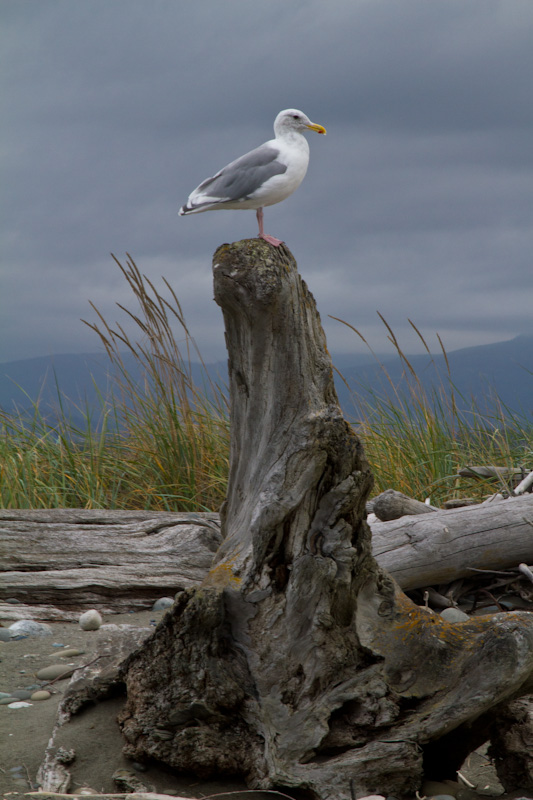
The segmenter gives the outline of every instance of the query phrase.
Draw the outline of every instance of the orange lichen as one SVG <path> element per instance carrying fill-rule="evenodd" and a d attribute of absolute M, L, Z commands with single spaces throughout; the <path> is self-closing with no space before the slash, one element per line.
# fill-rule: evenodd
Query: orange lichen
<path fill-rule="evenodd" d="M 234 573 L 233 568 L 233 562 L 226 561 L 218 564 L 209 571 L 203 582 L 203 585 L 214 586 L 218 588 L 225 588 L 231 586 L 236 589 L 241 583 L 241 578 Z"/>

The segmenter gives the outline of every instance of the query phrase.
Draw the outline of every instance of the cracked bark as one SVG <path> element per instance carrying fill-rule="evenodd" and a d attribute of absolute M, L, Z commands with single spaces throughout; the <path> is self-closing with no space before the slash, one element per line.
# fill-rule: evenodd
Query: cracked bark
<path fill-rule="evenodd" d="M 435 746 L 452 731 L 470 726 L 498 704 L 531 690 L 533 663 L 533 618 L 516 612 L 452 625 L 415 607 L 372 557 L 364 507 L 373 480 L 358 437 L 342 417 L 334 389 L 331 364 L 315 303 L 286 247 L 276 249 L 256 239 L 219 247 L 214 258 L 215 298 L 224 314 L 229 361 L 231 412 L 231 446 L 228 496 L 221 512 L 223 540 L 203 585 L 183 592 L 148 641 L 125 662 L 122 672 L 128 699 L 120 721 L 126 741 L 125 753 L 137 759 L 155 758 L 177 769 L 204 775 L 241 774 L 253 788 L 279 788 L 298 798 L 349 800 L 357 793 L 404 794 L 420 787 L 425 761 L 433 767 Z M 458 752 L 444 748 L 438 770 L 453 770 Z"/>

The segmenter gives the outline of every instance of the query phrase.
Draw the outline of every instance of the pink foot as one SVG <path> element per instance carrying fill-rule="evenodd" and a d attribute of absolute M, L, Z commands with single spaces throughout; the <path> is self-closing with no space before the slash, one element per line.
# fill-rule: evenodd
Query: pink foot
<path fill-rule="evenodd" d="M 278 247 L 284 242 L 270 235 L 262 233 L 260 233 L 258 237 L 264 240 L 270 244 L 276 247 Z"/>
<path fill-rule="evenodd" d="M 259 238 L 261 238 L 273 246 L 278 247 L 284 242 L 274 237 L 264 233 L 263 222 L 263 209 L 259 208 L 256 213 L 259 229 Z"/>

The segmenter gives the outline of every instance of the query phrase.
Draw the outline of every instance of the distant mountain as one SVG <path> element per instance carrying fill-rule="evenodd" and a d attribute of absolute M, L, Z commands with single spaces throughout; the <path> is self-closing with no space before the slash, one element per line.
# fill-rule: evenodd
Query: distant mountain
<path fill-rule="evenodd" d="M 445 354 L 407 356 L 407 360 L 419 379 L 425 391 L 438 390 L 441 385 L 449 389 L 451 383 L 459 405 L 466 409 L 471 408 L 473 399 L 480 411 L 494 407 L 493 399 L 497 397 L 503 408 L 531 419 L 533 415 L 533 336 L 522 335 L 507 341 L 461 349 Z M 381 362 L 352 368 L 348 363 L 340 369 L 349 389 L 344 382 L 338 382 L 337 387 L 341 404 L 348 415 L 353 412 L 354 406 L 351 393 L 367 395 L 372 391 L 383 396 L 393 397 L 393 392 L 406 390 L 409 367 L 398 357 L 392 358 L 388 357 Z"/>
<path fill-rule="evenodd" d="M 40 415 L 49 421 L 58 417 L 60 405 L 74 424 L 80 424 L 87 418 L 87 412 L 92 413 L 97 421 L 103 398 L 109 397 L 113 389 L 117 387 L 116 372 L 105 352 L 78 354 L 59 354 L 4 363 L 0 364 L 0 408 L 9 413 L 20 413 L 31 414 L 38 401 Z M 142 383 L 142 375 L 137 361 L 131 353 L 122 353 L 123 365 L 135 382 Z M 227 369 L 225 361 L 209 365 L 209 375 L 220 384 L 227 380 Z M 200 363 L 191 365 L 193 381 L 201 388 L 205 379 L 205 371 Z"/>
<path fill-rule="evenodd" d="M 82 422 L 87 410 L 99 411 L 99 396 L 106 396 L 112 385 L 109 359 L 102 353 L 64 354 L 0 363 L 0 406 L 5 412 L 30 411 L 38 399 L 41 412 L 54 414 L 61 398 L 65 408 L 75 422 Z M 480 406 L 492 395 L 497 395 L 505 407 L 531 417 L 533 412 L 533 336 L 518 336 L 512 340 L 453 351 L 447 354 L 453 384 L 456 392 L 465 398 L 465 407 L 473 397 Z M 406 367 L 398 357 L 377 355 L 378 362 L 370 353 L 333 356 L 334 364 L 345 380 L 336 375 L 336 384 L 341 404 L 348 417 L 354 416 L 353 392 L 366 394 L 371 390 L 381 394 L 392 394 L 391 384 L 384 376 L 384 368 L 395 388 L 405 386 Z M 443 354 L 407 356 L 408 360 L 427 391 L 443 382 L 447 385 L 447 365 Z M 209 375 L 219 383 L 225 383 L 227 378 L 226 361 L 208 365 Z M 123 357 L 126 367 L 135 378 L 142 379 L 133 355 L 125 353 Z M 201 385 L 204 374 L 201 364 L 194 364 L 192 370 L 195 381 Z"/>

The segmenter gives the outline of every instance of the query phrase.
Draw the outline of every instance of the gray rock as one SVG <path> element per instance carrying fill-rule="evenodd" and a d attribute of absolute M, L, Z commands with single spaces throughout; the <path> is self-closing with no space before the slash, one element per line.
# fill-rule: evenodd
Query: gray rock
<path fill-rule="evenodd" d="M 81 655 L 86 651 L 75 648 L 68 648 L 68 649 L 60 651 L 56 653 L 51 654 L 51 657 L 55 658 L 59 657 L 64 658 L 72 658 Z"/>
<path fill-rule="evenodd" d="M 152 611 L 158 611 L 165 610 L 171 607 L 174 603 L 174 599 L 170 597 L 162 597 L 155 601 L 152 607 Z"/>
<path fill-rule="evenodd" d="M 26 690 L 22 689 L 20 690 L 16 690 L 12 692 L 12 697 L 16 698 L 20 700 L 29 700 L 31 696 L 31 692 L 30 692 Z"/>
<path fill-rule="evenodd" d="M 61 679 L 69 677 L 72 675 L 76 668 L 74 667 L 62 664 L 56 664 L 40 669 L 37 673 L 37 677 L 41 680 L 50 680 Z"/>
<path fill-rule="evenodd" d="M 479 616 L 492 615 L 500 612 L 500 608 L 496 605 L 491 604 L 491 605 L 479 607 L 473 612 L 475 616 Z"/>
<path fill-rule="evenodd" d="M 11 696 L 7 696 L 0 699 L 0 705 L 8 705 L 16 700 L 15 699 L 15 698 Z"/>
<path fill-rule="evenodd" d="M 5 628 L 0 628 L 0 641 L 7 642 L 11 640 L 13 638 L 10 630 Z"/>
<path fill-rule="evenodd" d="M 39 636 L 47 636 L 52 634 L 52 630 L 50 626 L 45 623 L 40 623 L 33 620 L 20 620 L 10 625 L 8 630 L 11 631 L 12 635 Z"/>
<path fill-rule="evenodd" d="M 444 609 L 440 614 L 441 617 L 448 622 L 453 623 L 464 622 L 470 620 L 469 616 L 459 609 L 454 607 Z"/>

